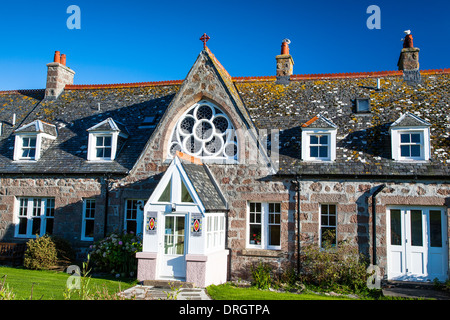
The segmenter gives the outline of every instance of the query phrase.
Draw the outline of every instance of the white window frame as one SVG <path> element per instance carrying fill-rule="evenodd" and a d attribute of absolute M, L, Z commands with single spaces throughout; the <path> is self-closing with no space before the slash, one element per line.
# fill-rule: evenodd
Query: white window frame
<path fill-rule="evenodd" d="M 86 222 L 89 221 L 94 221 L 94 231 L 95 229 L 95 220 L 96 200 L 92 198 L 85 198 L 87 199 L 83 199 L 83 206 L 82 221 L 81 240 L 86 241 L 93 241 L 95 237 L 90 237 L 86 236 Z M 94 204 L 94 212 L 93 217 L 89 216 L 89 217 L 86 216 L 87 212 L 87 203 L 89 202 L 93 202 Z"/>
<path fill-rule="evenodd" d="M 117 151 L 118 132 L 104 131 L 106 132 L 101 132 L 89 133 L 88 144 L 88 153 L 87 157 L 88 161 L 111 161 L 115 160 L 116 155 Z M 111 157 L 97 157 L 97 148 L 100 146 L 97 146 L 97 138 L 99 137 L 103 138 L 103 142 L 105 137 L 111 137 Z"/>
<path fill-rule="evenodd" d="M 335 230 L 335 239 L 336 243 L 331 246 L 337 246 L 338 228 L 338 217 L 337 204 L 333 203 L 322 203 L 320 204 L 319 205 L 319 211 L 320 209 L 319 216 L 319 238 L 320 248 L 323 248 L 322 229 L 323 227 L 330 228 L 334 228 Z M 330 210 L 329 208 L 330 206 L 334 206 L 335 210 L 334 217 L 335 215 L 335 223 L 334 225 L 329 223 Z M 322 206 L 328 206 L 327 214 L 328 218 L 328 223 L 323 223 L 322 219 L 322 215 L 326 215 L 322 213 Z"/>
<path fill-rule="evenodd" d="M 247 214 L 246 247 L 249 248 L 260 249 L 277 250 L 281 250 L 282 234 L 281 229 L 282 225 L 281 220 L 281 202 L 259 202 L 249 201 L 247 204 Z M 269 229 L 270 225 L 280 225 L 280 245 L 269 245 Z M 260 243 L 250 243 L 254 241 L 250 236 L 250 228 L 252 224 L 257 225 L 261 225 L 261 236 Z M 271 219 L 269 211 L 269 204 L 280 205 L 280 211 L 276 214 L 279 214 L 279 223 L 274 223 Z M 251 203 L 257 204 L 261 204 L 261 218 L 259 223 L 253 219 L 252 215 L 254 214 L 251 210 Z"/>
<path fill-rule="evenodd" d="M 15 138 L 14 154 L 13 159 L 16 161 L 35 161 L 39 160 L 40 156 L 41 144 L 41 138 L 40 134 L 17 134 Z M 35 153 L 34 157 L 23 157 L 23 153 L 25 148 L 32 149 L 29 147 L 25 147 L 24 144 L 24 139 L 35 139 L 36 141 L 34 149 L 35 149 Z"/>
<path fill-rule="evenodd" d="M 139 234 L 143 234 L 143 210 L 145 203 L 146 200 L 142 199 L 136 199 L 132 198 L 130 199 L 126 199 L 125 203 L 124 222 L 124 230 L 129 231 L 127 227 L 127 222 L 130 221 L 135 221 L 136 223 L 136 233 Z M 135 214 L 135 218 L 128 218 L 128 212 L 130 211 L 136 211 Z M 130 208 L 130 204 L 132 204 L 134 203 L 136 204 L 136 208 Z"/>
<path fill-rule="evenodd" d="M 313 129 L 303 128 L 302 131 L 302 149 L 301 147 L 302 159 L 304 161 L 320 161 L 331 162 L 336 159 L 336 137 L 337 129 Z M 328 138 L 328 152 L 327 157 L 320 157 L 320 153 L 318 157 L 312 157 L 310 151 L 311 144 L 310 139 L 311 136 L 322 136 L 327 134 Z"/>
<path fill-rule="evenodd" d="M 46 232 L 47 227 L 47 223 L 49 219 L 54 219 L 54 213 L 55 205 L 54 198 L 26 197 L 16 197 L 15 224 L 15 238 L 36 238 L 36 234 L 33 234 L 33 219 L 40 219 L 40 223 L 39 232 L 38 236 L 43 236 Z M 20 228 L 20 221 L 21 217 L 27 219 L 26 226 L 26 234 L 19 234 Z M 47 214 L 51 212 L 51 215 Z"/>
<path fill-rule="evenodd" d="M 430 158 L 430 132 L 429 127 L 413 127 L 409 128 L 390 128 L 391 134 L 392 158 L 397 161 L 428 161 Z M 404 134 L 416 134 L 414 133 L 420 134 L 421 141 L 420 144 L 420 153 L 421 153 L 419 157 L 405 157 L 401 155 L 401 146 L 405 144 L 401 144 L 401 135 Z"/>
<path fill-rule="evenodd" d="M 209 252 L 224 249 L 225 241 L 225 217 L 223 213 L 208 213 L 206 217 L 206 250 Z"/>

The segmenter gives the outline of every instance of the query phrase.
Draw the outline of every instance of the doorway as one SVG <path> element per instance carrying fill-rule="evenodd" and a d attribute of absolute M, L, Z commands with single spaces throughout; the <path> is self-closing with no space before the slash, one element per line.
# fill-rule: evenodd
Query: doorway
<path fill-rule="evenodd" d="M 431 208 L 417 207 L 415 208 L 390 208 L 387 215 L 388 261 L 388 278 L 394 280 L 427 281 L 431 281 L 436 278 L 441 281 L 447 280 L 448 264 L 447 222 L 444 209 L 438 208 Z"/>
<path fill-rule="evenodd" d="M 168 214 L 163 217 L 164 224 L 163 228 L 164 232 L 162 241 L 164 250 L 163 250 L 160 268 L 160 277 L 166 279 L 174 279 L 181 280 L 186 278 L 186 264 L 185 260 L 186 246 L 186 215 L 182 214 Z"/>

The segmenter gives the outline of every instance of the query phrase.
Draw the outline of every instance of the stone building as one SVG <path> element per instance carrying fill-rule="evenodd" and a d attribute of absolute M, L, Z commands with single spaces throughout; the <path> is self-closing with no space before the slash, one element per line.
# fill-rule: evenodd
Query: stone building
<path fill-rule="evenodd" d="M 0 241 L 19 242 L 47 233 L 66 237 L 82 256 L 93 242 L 116 230 L 143 233 L 143 252 L 137 254 L 140 280 L 173 278 L 194 282 L 200 286 L 248 277 L 250 264 L 264 260 L 280 271 L 298 267 L 298 252 L 303 244 L 314 243 L 321 246 L 326 239 L 337 245 L 344 239 L 379 266 L 385 279 L 416 280 L 447 279 L 449 270 L 450 144 L 449 103 L 450 69 L 419 70 L 417 48 L 406 47 L 401 50 L 397 71 L 326 74 L 293 74 L 294 60 L 285 39 L 280 55 L 276 55 L 276 76 L 258 77 L 232 77 L 205 44 L 184 80 L 141 83 L 73 85 L 75 72 L 66 65 L 66 57 L 57 52 L 48 67 L 47 89 L 0 91 Z"/>

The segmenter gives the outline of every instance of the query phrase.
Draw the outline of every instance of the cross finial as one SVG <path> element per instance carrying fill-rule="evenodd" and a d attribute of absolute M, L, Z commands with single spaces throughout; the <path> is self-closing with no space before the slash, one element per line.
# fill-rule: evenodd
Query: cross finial
<path fill-rule="evenodd" d="M 205 32 L 200 39 L 203 43 L 204 46 L 204 50 L 206 47 L 206 43 L 210 38 Z"/>

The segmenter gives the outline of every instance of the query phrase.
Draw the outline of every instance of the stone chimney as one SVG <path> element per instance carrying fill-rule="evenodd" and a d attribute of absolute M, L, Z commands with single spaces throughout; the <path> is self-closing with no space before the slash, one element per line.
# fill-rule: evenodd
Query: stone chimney
<path fill-rule="evenodd" d="M 289 49 L 290 39 L 283 39 L 281 47 L 281 54 L 276 56 L 277 66 L 276 75 L 277 83 L 284 84 L 288 84 L 290 80 L 290 77 L 293 73 L 293 68 L 294 62 L 292 57 L 289 53 Z"/>
<path fill-rule="evenodd" d="M 403 71 L 404 79 L 405 81 L 413 83 L 417 83 L 421 81 L 421 78 L 419 70 L 419 53 L 420 49 L 413 46 L 413 38 L 410 30 L 403 31 L 406 35 L 403 41 L 403 45 L 398 62 L 398 70 Z"/>
<path fill-rule="evenodd" d="M 61 55 L 59 51 L 55 51 L 54 60 L 52 63 L 47 64 L 48 69 L 47 76 L 47 81 L 46 85 L 45 98 L 53 100 L 58 98 L 63 91 L 66 84 L 73 84 L 75 72 L 66 66 L 66 55 L 62 53 Z"/>

